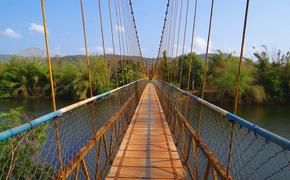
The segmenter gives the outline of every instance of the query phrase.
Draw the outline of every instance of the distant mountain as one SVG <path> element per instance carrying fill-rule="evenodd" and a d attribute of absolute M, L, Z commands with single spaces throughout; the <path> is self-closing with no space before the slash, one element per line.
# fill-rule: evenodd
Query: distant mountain
<path fill-rule="evenodd" d="M 13 56 L 26 57 L 44 57 L 46 56 L 45 51 L 39 48 L 27 48 L 23 50 L 13 54 L 7 55 L 9 54 L 0 54 L 0 61 L 9 61 L 12 55 Z"/>
<path fill-rule="evenodd" d="M 0 59 L 7 59 L 11 56 L 10 55 L 6 54 L 0 54 Z"/>
<path fill-rule="evenodd" d="M 45 57 L 45 51 L 39 48 L 27 48 L 23 50 L 13 55 L 24 57 Z"/>
<path fill-rule="evenodd" d="M 206 54 L 199 54 L 200 57 L 204 60 L 205 60 Z"/>
<path fill-rule="evenodd" d="M 8 55 L 0 54 L 0 61 L 5 61 L 9 60 L 10 56 L 11 55 Z"/>
<path fill-rule="evenodd" d="M 9 61 L 12 55 L 13 56 L 17 56 L 25 58 L 28 57 L 39 57 L 43 60 L 45 60 L 46 55 L 45 51 L 39 48 L 27 48 L 23 50 L 14 54 L 8 55 L 4 54 L 2 56 L 0 53 L 0 61 Z M 52 56 L 51 59 L 53 61 L 74 61 L 85 60 L 85 55 L 79 55 L 75 54 L 77 55 L 58 56 Z M 138 56 L 132 56 L 116 55 L 118 61 L 122 58 L 134 60 L 138 61 L 139 60 L 140 60 Z M 112 54 L 106 54 L 106 60 L 109 62 L 113 62 L 114 60 L 114 55 Z M 149 67 L 151 67 L 152 61 L 153 61 L 157 58 L 151 58 L 143 57 L 143 60 L 148 62 Z M 101 55 L 90 55 L 90 57 L 104 57 Z"/>
<path fill-rule="evenodd" d="M 206 54 L 199 54 L 200 58 L 201 57 L 204 61 L 206 57 Z M 208 54 L 209 58 L 215 54 L 216 53 L 210 53 Z"/>

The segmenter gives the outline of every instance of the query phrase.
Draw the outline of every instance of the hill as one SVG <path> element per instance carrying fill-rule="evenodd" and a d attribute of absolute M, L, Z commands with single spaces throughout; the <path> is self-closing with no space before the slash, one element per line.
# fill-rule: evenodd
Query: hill
<path fill-rule="evenodd" d="M 9 61 L 9 60 L 11 56 L 10 55 L 0 54 L 0 61 Z"/>
<path fill-rule="evenodd" d="M 27 48 L 25 49 L 14 54 L 14 55 L 24 57 L 44 57 L 46 56 L 45 51 L 39 48 Z"/>

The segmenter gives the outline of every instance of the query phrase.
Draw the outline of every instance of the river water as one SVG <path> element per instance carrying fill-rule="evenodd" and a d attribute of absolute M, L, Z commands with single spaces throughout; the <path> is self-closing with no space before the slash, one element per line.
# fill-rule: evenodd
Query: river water
<path fill-rule="evenodd" d="M 50 99 L 0 99 L 0 113 L 9 111 L 9 109 L 20 107 L 23 107 L 25 113 L 31 118 L 35 118 L 50 112 L 52 111 L 52 105 Z M 64 107 L 73 103 L 75 102 L 71 100 L 57 100 L 57 109 Z"/>
<path fill-rule="evenodd" d="M 238 115 L 243 118 L 257 125 L 273 132 L 285 138 L 290 139 L 290 105 L 239 105 L 239 111 Z M 21 106 L 23 107 L 24 111 L 28 114 L 31 119 L 33 119 L 49 112 L 51 112 L 51 102 L 47 99 L 28 99 L 22 100 L 12 99 L 0 99 L 0 112 L 6 112 L 10 110 L 8 109 L 15 108 Z M 66 106 L 74 102 L 71 100 L 57 100 L 58 109 Z M 227 105 L 219 105 L 227 110 L 231 111 L 231 106 Z"/>
<path fill-rule="evenodd" d="M 239 105 L 238 112 L 238 116 L 242 117 L 248 121 L 253 123 L 263 128 L 273 132 L 279 135 L 288 139 L 290 139 L 290 105 L 248 105 L 242 104 L 244 105 Z M 232 107 L 229 105 L 219 105 L 226 110 L 231 111 Z"/>

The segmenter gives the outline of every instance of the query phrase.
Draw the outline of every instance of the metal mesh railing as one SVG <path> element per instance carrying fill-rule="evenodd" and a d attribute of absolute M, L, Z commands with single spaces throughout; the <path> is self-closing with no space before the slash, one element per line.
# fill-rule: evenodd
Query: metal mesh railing
<path fill-rule="evenodd" d="M 227 171 L 228 164 L 230 137 L 231 125 L 234 124 L 234 138 L 229 169 L 229 175 L 225 178 L 244 179 L 286 179 L 290 177 L 290 142 L 287 140 L 246 121 L 241 118 L 234 115 L 207 102 L 186 92 L 161 81 L 154 81 L 156 88 L 159 93 L 159 97 L 168 121 L 179 148 L 179 151 L 192 176 L 196 175 L 200 178 L 205 176 L 216 177 L 216 172 L 219 177 L 224 178 L 220 170 Z M 201 145 L 199 143 L 199 139 L 209 150 L 210 155 L 203 152 Z M 212 156 L 217 162 L 211 160 Z M 196 133 L 196 137 L 191 137 Z M 196 150 L 193 149 L 196 145 Z M 218 166 L 215 167 L 216 162 Z"/>
<path fill-rule="evenodd" d="M 99 179 L 104 178 L 117 151 L 127 127 L 136 108 L 139 100 L 146 84 L 146 80 L 139 80 L 119 88 L 80 102 L 44 116 L 25 124 L 5 131 L 0 133 L 0 179 L 31 179 L 80 178 L 89 177 L 95 179 Z"/>

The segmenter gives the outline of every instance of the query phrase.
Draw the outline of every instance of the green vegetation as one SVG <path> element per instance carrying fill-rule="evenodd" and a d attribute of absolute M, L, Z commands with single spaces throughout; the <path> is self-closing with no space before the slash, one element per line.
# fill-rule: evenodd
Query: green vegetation
<path fill-rule="evenodd" d="M 47 162 L 52 160 L 43 155 L 48 151 L 44 148 L 49 132 L 49 124 L 45 123 L 26 132 L 8 139 L 4 141 L 0 142 L 0 179 L 20 179 L 24 177 L 28 179 L 51 179 L 55 176 L 54 168 Z M 0 98 L 22 98 L 35 97 L 40 98 L 50 96 L 50 89 L 47 63 L 45 59 L 37 58 L 23 58 L 14 56 L 8 61 L 0 63 Z M 54 83 L 56 95 L 60 98 L 68 98 L 78 100 L 89 97 L 88 69 L 83 57 L 73 57 L 65 58 L 57 57 L 52 59 Z M 95 95 L 116 87 L 117 86 L 115 70 L 115 65 L 112 60 L 108 60 L 108 81 L 106 78 L 106 65 L 103 57 L 90 57 L 91 74 L 93 86 L 93 91 Z M 145 73 L 143 65 L 138 61 L 129 58 L 124 60 L 122 66 L 120 61 L 117 66 L 119 80 L 118 82 L 119 86 L 144 77 Z M 22 108 L 12 109 L 6 113 L 0 113 L 0 132 L 7 130 L 20 125 L 26 120 L 32 120 L 28 118 L 23 119 Z M 124 73 L 124 83 L 122 76 Z"/>
<path fill-rule="evenodd" d="M 24 177 L 28 177 L 28 179 L 38 179 L 45 178 L 53 176 L 53 168 L 49 165 L 45 164 L 41 162 L 39 157 L 42 146 L 46 140 L 46 130 L 48 126 L 46 123 L 41 126 L 33 129 L 27 132 L 17 136 L 11 138 L 5 141 L 0 142 L 0 164 L 1 168 L 0 173 L 0 179 L 20 179 Z M 12 128 L 21 124 L 21 115 L 22 109 L 18 108 L 16 109 L 11 109 L 9 112 L 0 114 L 1 125 L 0 128 L 0 132 Z"/>
<path fill-rule="evenodd" d="M 0 60 L 0 98 L 41 97 L 50 96 L 50 89 L 47 63 L 45 59 L 36 58 L 23 58 L 14 56 L 9 61 L 1 62 Z M 56 95 L 61 98 L 66 98 L 78 100 L 89 97 L 89 87 L 87 66 L 84 62 L 84 56 L 78 56 L 74 57 L 71 57 L 56 57 L 52 59 L 53 64 L 53 73 Z M 109 81 L 106 80 L 105 65 L 104 59 L 101 57 L 91 56 L 90 59 L 91 74 L 93 87 L 93 91 L 94 95 L 104 92 L 117 86 L 115 71 L 115 66 L 112 60 L 108 60 L 108 73 Z M 122 66 L 120 61 L 118 64 L 117 70 L 118 72 L 119 86 L 144 77 L 145 75 L 144 66 L 138 61 L 129 58 L 123 61 L 123 66 Z M 124 77 L 124 83 L 122 80 L 122 68 L 123 67 Z"/>
<path fill-rule="evenodd" d="M 276 53 L 269 55 L 267 48 L 264 45 L 261 50 L 256 50 L 254 53 L 255 60 L 249 59 L 244 59 L 242 66 L 240 86 L 240 95 L 242 103 L 290 103 L 290 66 L 289 62 L 290 56 L 290 51 L 283 55 L 280 50 Z M 238 67 L 239 57 L 218 51 L 216 53 L 210 54 L 208 64 L 206 86 L 206 98 L 215 101 L 229 101 L 233 100 L 235 85 L 236 87 L 236 76 Z M 166 52 L 164 52 L 162 60 L 159 66 L 159 78 L 165 81 L 169 81 L 179 87 L 179 76 L 182 57 L 178 57 L 178 61 L 169 59 L 166 56 Z M 201 88 L 204 68 L 204 62 L 200 56 L 192 52 L 192 64 L 191 68 L 189 90 L 198 94 Z M 190 58 L 190 54 L 183 56 L 184 65 L 183 66 L 181 88 L 187 89 L 188 73 Z"/>
<path fill-rule="evenodd" d="M 164 50 L 163 55 L 163 57 L 161 61 L 161 65 L 159 67 L 160 69 L 159 78 L 164 81 L 169 81 L 177 85 L 179 84 L 179 74 L 181 65 L 182 57 L 179 57 L 177 62 L 174 60 L 169 59 L 166 57 L 166 53 Z M 190 77 L 191 77 L 190 89 L 194 89 L 200 87 L 201 85 L 202 76 L 203 72 L 203 62 L 202 58 L 198 55 L 194 53 L 192 53 L 192 61 Z M 187 88 L 188 73 L 190 61 L 190 54 L 183 56 L 183 73 L 181 85 L 182 88 Z M 170 72 L 169 74 L 167 73 Z"/>
<path fill-rule="evenodd" d="M 256 51 L 254 54 L 258 61 L 256 65 L 255 64 L 256 68 L 257 69 L 255 73 L 256 79 L 257 84 L 259 84 L 263 86 L 267 96 L 267 99 L 269 99 L 275 102 L 286 101 L 284 102 L 289 102 L 290 98 L 290 66 L 289 62 L 290 56 L 290 52 L 285 53 L 287 54 L 282 54 L 280 50 L 275 54 L 273 54 L 271 58 L 270 56 L 267 49 L 264 45 L 263 50 L 259 52 L 260 51 Z"/>

